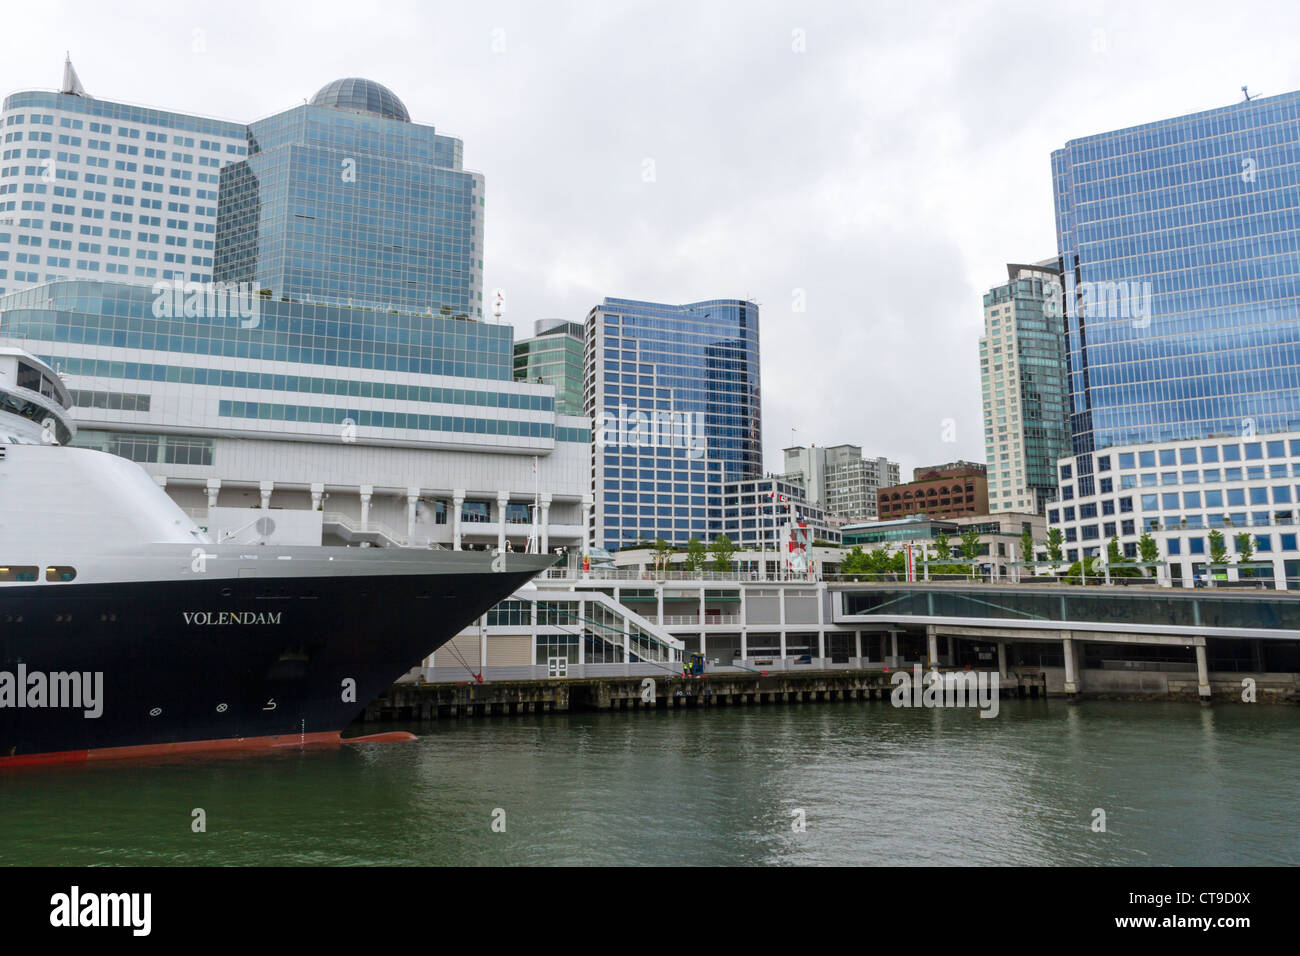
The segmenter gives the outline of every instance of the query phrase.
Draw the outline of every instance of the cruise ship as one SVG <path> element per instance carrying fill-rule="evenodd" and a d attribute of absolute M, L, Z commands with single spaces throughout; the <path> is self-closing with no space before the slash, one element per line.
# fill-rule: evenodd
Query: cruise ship
<path fill-rule="evenodd" d="M 407 548 L 300 546 L 214 542 L 137 464 L 103 452 L 68 446 L 75 434 L 69 393 L 54 368 L 20 349 L 0 348 L 0 766 L 209 750 L 266 748 L 340 741 L 342 730 L 400 676 L 557 559 L 548 555 Z"/>

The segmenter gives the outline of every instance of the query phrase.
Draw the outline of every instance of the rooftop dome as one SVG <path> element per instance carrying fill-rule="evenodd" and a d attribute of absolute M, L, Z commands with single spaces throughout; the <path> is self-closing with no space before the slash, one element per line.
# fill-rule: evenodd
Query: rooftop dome
<path fill-rule="evenodd" d="M 410 123 L 410 117 L 406 108 L 399 98 L 383 85 L 361 78 L 342 78 L 329 83 L 318 91 L 311 100 L 311 105 L 327 107 Z"/>

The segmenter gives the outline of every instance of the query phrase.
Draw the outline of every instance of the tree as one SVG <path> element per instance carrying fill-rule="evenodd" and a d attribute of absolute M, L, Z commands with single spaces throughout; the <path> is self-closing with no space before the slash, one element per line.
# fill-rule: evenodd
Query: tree
<path fill-rule="evenodd" d="M 1234 541 L 1238 555 L 1238 563 L 1248 563 L 1254 558 L 1254 540 L 1252 535 L 1247 532 L 1235 534 Z M 1243 569 L 1239 572 L 1239 576 L 1250 577 L 1253 569 Z"/>
<path fill-rule="evenodd" d="M 1210 562 L 1213 564 L 1223 564 L 1227 563 L 1227 549 L 1224 535 L 1219 530 L 1212 530 L 1209 532 Z"/>
<path fill-rule="evenodd" d="M 1107 546 L 1107 564 L 1111 578 L 1122 577 L 1141 577 L 1141 571 L 1132 566 L 1132 561 L 1122 554 L 1117 536 L 1112 536 Z"/>
<path fill-rule="evenodd" d="M 1084 557 L 1081 571 L 1081 562 L 1077 561 L 1070 565 L 1064 575 L 1064 584 L 1082 584 L 1084 577 L 1095 578 L 1102 576 L 1094 570 L 1095 558 L 1091 557 Z"/>
<path fill-rule="evenodd" d="M 960 551 L 963 558 L 970 561 L 976 560 L 979 556 L 980 551 L 979 532 L 974 526 L 968 526 L 962 531 Z"/>
<path fill-rule="evenodd" d="M 707 558 L 707 552 L 703 542 L 693 535 L 688 542 L 683 567 L 688 573 L 697 573 L 704 568 Z"/>
<path fill-rule="evenodd" d="M 1159 546 L 1149 534 L 1144 532 L 1138 543 L 1139 557 L 1143 563 L 1153 563 L 1160 560 Z"/>
<path fill-rule="evenodd" d="M 951 549 L 949 536 L 945 533 L 939 532 L 932 538 L 940 561 L 951 558 Z"/>
<path fill-rule="evenodd" d="M 1025 562 L 1033 562 L 1036 549 L 1031 528 L 1025 528 L 1022 532 L 1020 538 L 1021 560 Z"/>
<path fill-rule="evenodd" d="M 673 548 L 664 538 L 658 538 L 654 544 L 655 566 L 657 572 L 665 572 L 668 568 Z"/>
<path fill-rule="evenodd" d="M 1047 556 L 1049 561 L 1058 563 L 1064 560 L 1062 549 L 1063 534 L 1058 527 L 1052 527 L 1048 532 L 1047 546 L 1048 552 Z"/>
<path fill-rule="evenodd" d="M 714 557 L 713 570 L 720 572 L 726 572 L 730 570 L 732 557 L 736 551 L 730 539 L 724 534 L 713 540 L 710 549 Z"/>

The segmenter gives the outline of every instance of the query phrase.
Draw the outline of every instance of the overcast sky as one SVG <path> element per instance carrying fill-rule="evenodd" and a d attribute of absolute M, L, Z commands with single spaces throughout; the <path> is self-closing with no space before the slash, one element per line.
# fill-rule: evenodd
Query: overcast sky
<path fill-rule="evenodd" d="M 418 121 L 465 140 L 465 164 L 487 177 L 485 288 L 507 290 L 507 319 L 528 335 L 537 317 L 579 320 L 605 295 L 679 303 L 720 296 L 760 302 L 765 458 L 778 471 L 793 427 L 798 444 L 852 443 L 911 467 L 960 457 L 983 461 L 977 351 L 984 291 L 1005 279 L 1005 263 L 1055 255 L 1049 152 L 1073 138 L 1236 102 L 1245 83 L 1255 95 L 1300 89 L 1300 4 L 1215 2 L 794 3 L 790 2 L 336 2 L 141 2 L 8 4 L 0 40 L 0 92 L 58 87 L 65 49 L 93 96 L 247 122 L 295 106 L 335 77 L 362 75 L 391 87 Z M 956 442 L 943 441 L 945 419 L 955 420 Z"/>

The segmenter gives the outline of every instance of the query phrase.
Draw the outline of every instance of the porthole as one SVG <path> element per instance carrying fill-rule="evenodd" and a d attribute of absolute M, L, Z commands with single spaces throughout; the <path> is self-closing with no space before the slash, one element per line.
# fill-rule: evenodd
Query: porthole
<path fill-rule="evenodd" d="M 76 577 L 76 569 L 70 566 L 48 566 L 46 569 L 46 581 L 63 583 L 73 581 Z"/>

